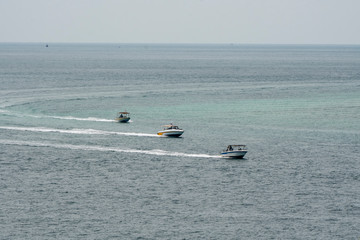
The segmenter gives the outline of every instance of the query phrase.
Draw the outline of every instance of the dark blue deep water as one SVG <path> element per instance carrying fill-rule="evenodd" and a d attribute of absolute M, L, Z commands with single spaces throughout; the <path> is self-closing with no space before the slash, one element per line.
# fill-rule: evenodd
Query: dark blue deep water
<path fill-rule="evenodd" d="M 19 44 L 1 43 L 0 51 L 0 239 L 360 239 L 360 46 L 234 45 L 58 44 Z M 249 151 L 244 160 L 230 160 L 219 157 L 219 152 L 229 144 L 247 144 Z M 156 132 L 164 125 L 172 122 L 185 130 L 182 138 L 157 137 Z M 117 111 L 130 111 L 132 119 L 127 125 L 114 122 Z"/>

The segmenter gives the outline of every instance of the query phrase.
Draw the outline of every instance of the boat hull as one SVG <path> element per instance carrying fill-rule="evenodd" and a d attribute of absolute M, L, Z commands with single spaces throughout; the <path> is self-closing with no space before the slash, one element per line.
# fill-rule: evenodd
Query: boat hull
<path fill-rule="evenodd" d="M 115 119 L 117 122 L 124 123 L 128 122 L 130 119 L 131 118 L 128 117 L 124 118 L 117 118 Z"/>
<path fill-rule="evenodd" d="M 237 158 L 241 159 L 244 158 L 245 154 L 246 156 L 247 151 L 243 150 L 239 151 L 230 151 L 222 152 L 221 155 L 223 157 L 233 158 Z"/>
<path fill-rule="evenodd" d="M 182 135 L 184 131 L 182 130 L 166 130 L 164 131 L 159 131 L 157 134 L 161 136 L 174 137 L 180 137 Z"/>

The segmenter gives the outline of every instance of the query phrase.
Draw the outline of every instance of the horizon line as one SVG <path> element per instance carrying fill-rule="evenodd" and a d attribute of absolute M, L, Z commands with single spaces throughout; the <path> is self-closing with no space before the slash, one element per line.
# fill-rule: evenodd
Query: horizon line
<path fill-rule="evenodd" d="M 50 42 L 42 41 L 16 41 L 10 42 L 12 41 L 0 41 L 0 44 L 109 44 L 132 45 L 314 45 L 335 46 L 333 45 L 342 46 L 346 45 L 351 46 L 355 46 L 360 45 L 360 43 L 245 43 L 229 42 L 217 43 L 186 42 L 79 42 L 70 42 L 64 41 L 56 42 L 48 41 Z"/>

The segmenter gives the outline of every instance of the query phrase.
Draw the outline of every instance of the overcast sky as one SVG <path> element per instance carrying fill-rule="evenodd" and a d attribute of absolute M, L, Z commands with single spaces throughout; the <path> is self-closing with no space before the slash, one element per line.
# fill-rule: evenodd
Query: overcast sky
<path fill-rule="evenodd" d="M 221 43 L 317 44 L 360 44 L 360 0 L 0 0 L 0 42 L 100 42 L 123 43 Z"/>

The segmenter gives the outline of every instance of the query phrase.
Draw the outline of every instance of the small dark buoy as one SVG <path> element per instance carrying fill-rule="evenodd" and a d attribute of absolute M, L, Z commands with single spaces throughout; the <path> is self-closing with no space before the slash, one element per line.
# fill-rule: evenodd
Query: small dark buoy
<path fill-rule="evenodd" d="M 46 47 L 48 47 L 48 44 L 46 44 Z"/>

